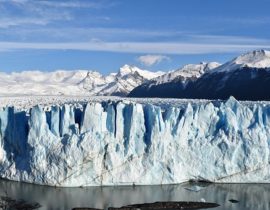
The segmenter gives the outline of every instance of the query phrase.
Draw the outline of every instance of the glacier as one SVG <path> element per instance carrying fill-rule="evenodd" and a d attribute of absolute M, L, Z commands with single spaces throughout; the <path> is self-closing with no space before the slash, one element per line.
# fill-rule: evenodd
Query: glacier
<path fill-rule="evenodd" d="M 68 103 L 60 105 L 50 105 L 46 107 L 37 105 L 25 110 L 10 106 L 2 107 L 0 111 L 0 178 L 44 185 L 68 187 L 83 186 L 132 185 L 150 185 L 182 183 L 191 180 L 199 180 L 220 183 L 270 183 L 270 170 L 269 166 L 270 158 L 270 103 L 256 102 L 241 102 L 231 97 L 226 101 L 199 101 L 185 100 L 180 103 L 171 103 L 159 104 L 142 102 L 130 99 L 119 99 L 95 101 L 89 101 L 78 106 L 78 103 Z"/>

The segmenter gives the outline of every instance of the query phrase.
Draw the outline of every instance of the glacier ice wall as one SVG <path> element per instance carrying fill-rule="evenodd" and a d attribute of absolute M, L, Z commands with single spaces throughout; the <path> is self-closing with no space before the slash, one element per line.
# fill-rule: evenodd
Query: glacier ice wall
<path fill-rule="evenodd" d="M 124 101 L 89 102 L 80 109 L 73 105 L 53 106 L 48 109 L 36 106 L 27 112 L 16 110 L 13 106 L 0 109 L 0 177 L 8 179 L 45 185 L 60 186 L 122 185 L 140 185 L 180 183 L 190 180 L 205 180 L 215 182 L 270 182 L 269 152 L 270 134 L 270 105 L 266 104 L 253 102 L 249 104 L 236 101 L 233 97 L 224 102 L 210 102 L 192 103 L 188 101 L 180 106 L 172 105 L 162 106 Z"/>

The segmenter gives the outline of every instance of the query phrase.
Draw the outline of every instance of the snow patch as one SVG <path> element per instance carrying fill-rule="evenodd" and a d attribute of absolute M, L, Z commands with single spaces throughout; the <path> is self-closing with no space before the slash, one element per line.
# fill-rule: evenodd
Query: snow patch
<path fill-rule="evenodd" d="M 211 70 L 220 66 L 220 64 L 215 62 L 210 62 L 210 63 L 190 64 L 186 65 L 181 68 L 177 70 L 171 71 L 165 74 L 154 79 L 152 80 L 156 83 L 154 84 L 158 84 L 167 83 L 173 81 L 173 80 L 178 78 L 182 81 L 184 82 L 189 79 L 196 79 L 198 78 L 205 73 Z"/>
<path fill-rule="evenodd" d="M 256 51 L 249 52 L 239 56 L 240 57 L 237 57 L 231 61 L 226 63 L 223 65 L 215 69 L 213 72 L 217 72 L 232 71 L 240 69 L 244 67 L 255 68 L 270 68 L 270 51 L 264 50 L 254 50 Z"/>

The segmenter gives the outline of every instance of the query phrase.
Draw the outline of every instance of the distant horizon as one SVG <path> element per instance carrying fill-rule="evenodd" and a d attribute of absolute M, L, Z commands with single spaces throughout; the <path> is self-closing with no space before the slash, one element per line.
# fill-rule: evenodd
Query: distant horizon
<path fill-rule="evenodd" d="M 212 62 L 216 62 L 222 65 L 230 61 L 239 56 L 247 53 L 250 52 L 262 50 L 269 51 L 270 53 L 270 50 L 266 49 L 254 49 L 256 50 L 252 50 L 237 54 L 237 55 L 228 59 L 223 62 L 219 62 L 214 60 L 212 61 L 207 62 L 202 60 L 196 63 L 187 63 L 180 65 L 174 69 L 161 69 L 153 70 L 146 68 L 148 67 L 143 68 L 139 66 L 141 65 L 130 64 L 126 63 L 121 65 L 116 69 L 114 71 L 102 73 L 104 72 L 97 69 L 90 69 L 92 68 L 86 69 L 77 68 L 66 69 L 62 68 L 46 70 L 34 69 L 27 69 L 11 71 L 4 71 L 0 69 L 0 73 L 5 73 L 9 74 L 13 73 L 32 72 L 39 72 L 50 73 L 60 71 L 80 71 L 97 72 L 105 76 L 110 74 L 112 73 L 116 73 L 121 70 L 119 69 L 127 65 L 132 67 L 136 67 L 142 70 L 145 70 L 153 72 L 157 72 L 161 71 L 166 72 L 175 70 L 180 69 L 186 65 L 193 64 L 208 63 Z"/>
<path fill-rule="evenodd" d="M 57 1 L 49 0 L 36 1 L 32 0 L 0 0 L 0 72 L 17 72 L 38 70 L 51 72 L 57 70 L 93 70 L 105 75 L 118 71 L 119 67 L 126 64 L 152 71 L 167 71 L 177 69 L 186 64 L 194 64 L 202 62 L 215 62 L 224 63 L 243 53 L 257 49 L 270 49 L 270 15 L 268 11 L 270 7 L 270 2 L 266 0 L 255 1 L 249 0 L 229 0 L 218 2 L 211 0 L 202 1 L 198 0 L 181 1 L 175 0 L 168 1 L 162 0 L 116 0 L 112 1 L 106 0 L 61 0 Z"/>

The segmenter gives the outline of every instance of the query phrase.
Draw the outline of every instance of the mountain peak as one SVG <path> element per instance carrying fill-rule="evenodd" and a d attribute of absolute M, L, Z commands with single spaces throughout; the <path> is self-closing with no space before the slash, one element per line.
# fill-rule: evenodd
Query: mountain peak
<path fill-rule="evenodd" d="M 140 76 L 144 77 L 144 78 L 149 80 L 162 75 L 164 74 L 164 72 L 158 71 L 159 72 L 154 72 L 146 70 L 143 70 L 135 66 L 126 64 L 124 65 L 120 68 L 118 73 L 117 76 L 125 76 L 125 75 L 138 73 Z"/>
<path fill-rule="evenodd" d="M 129 74 L 133 72 L 134 72 L 135 69 L 137 69 L 137 67 L 128 65 L 129 64 L 127 64 L 123 65 L 121 68 L 120 66 L 119 73 L 119 74 L 123 76 L 127 74 Z"/>
<path fill-rule="evenodd" d="M 233 60 L 234 63 L 239 65 L 243 65 L 248 67 L 259 68 L 265 68 L 270 67 L 270 51 L 264 50 L 254 50 L 254 51 L 243 54 Z"/>
<path fill-rule="evenodd" d="M 265 50 L 261 49 L 262 50 L 256 50 L 243 54 L 224 64 L 219 67 L 218 67 L 212 72 L 225 72 L 234 71 L 240 69 L 244 67 L 255 68 L 270 68 L 270 51 Z"/>

